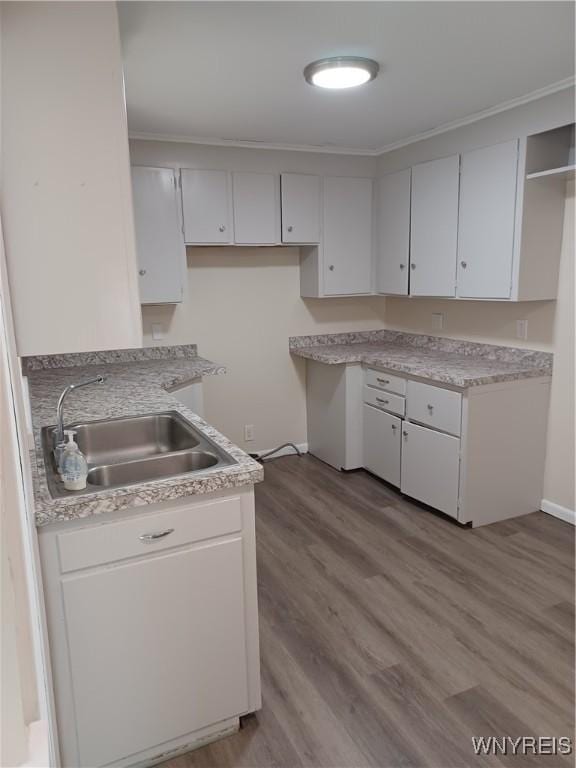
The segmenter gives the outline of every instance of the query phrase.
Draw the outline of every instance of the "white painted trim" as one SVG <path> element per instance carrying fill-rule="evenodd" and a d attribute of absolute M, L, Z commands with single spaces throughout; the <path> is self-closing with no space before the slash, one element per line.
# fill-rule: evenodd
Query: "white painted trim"
<path fill-rule="evenodd" d="M 270 460 L 280 457 L 290 455 L 296 455 L 291 447 L 287 446 L 273 455 Z M 308 453 L 308 444 L 306 441 L 305 443 L 295 444 L 301 453 Z M 270 449 L 265 449 L 257 451 L 251 451 L 251 453 L 254 453 L 260 456 L 274 449 Z M 263 460 L 267 462 L 267 459 Z"/>
<path fill-rule="evenodd" d="M 542 511 L 573 525 L 576 525 L 576 511 L 562 506 L 550 501 L 543 499 L 540 507 Z"/>
<path fill-rule="evenodd" d="M 274 143 L 254 141 L 233 140 L 205 137 L 129 131 L 129 138 L 139 140 L 197 144 L 213 146 L 321 153 L 353 155 L 359 156 L 376 157 L 406 146 L 461 127 L 480 121 L 489 117 L 575 86 L 576 77 L 569 77 L 544 87 L 456 120 L 444 123 L 430 130 L 419 133 L 374 149 L 365 149 L 342 146 Z"/>
<path fill-rule="evenodd" d="M 214 146 L 238 148 L 261 149 L 283 151 L 293 151 L 313 153 L 323 153 L 368 156 L 374 156 L 379 154 L 378 150 L 370 149 L 362 149 L 351 147 L 327 145 L 290 144 L 237 140 L 232 140 L 209 137 L 202 137 L 190 135 L 177 135 L 129 131 L 129 139 L 138 140 L 196 144 L 208 146 Z"/>
<path fill-rule="evenodd" d="M 380 147 L 374 154 L 381 155 L 403 147 L 432 137 L 482 120 L 500 113 L 542 98 L 560 91 L 575 87 L 576 77 L 570 77 L 545 87 L 528 93 L 520 97 L 514 98 L 484 110 L 469 115 L 469 116 L 442 124 L 435 128 Z"/>

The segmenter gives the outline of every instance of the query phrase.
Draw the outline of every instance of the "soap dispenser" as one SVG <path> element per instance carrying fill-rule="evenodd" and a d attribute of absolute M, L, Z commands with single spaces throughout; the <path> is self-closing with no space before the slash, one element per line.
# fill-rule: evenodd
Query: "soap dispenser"
<path fill-rule="evenodd" d="M 88 471 L 88 467 L 86 459 L 79 449 L 78 444 L 73 440 L 76 433 L 74 430 L 66 430 L 65 434 L 68 440 L 64 447 L 61 460 L 61 472 L 65 490 L 76 491 L 86 489 L 86 484 Z"/>

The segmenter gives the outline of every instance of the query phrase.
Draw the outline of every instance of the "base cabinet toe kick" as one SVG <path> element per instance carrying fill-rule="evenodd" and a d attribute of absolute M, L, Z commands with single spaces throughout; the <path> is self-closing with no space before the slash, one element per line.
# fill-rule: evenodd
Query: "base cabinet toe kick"
<path fill-rule="evenodd" d="M 61 766 L 148 766 L 214 740 L 238 729 L 239 717 L 261 708 L 253 492 L 252 486 L 140 508 L 40 527 L 39 540 L 45 594 Z"/>
<path fill-rule="evenodd" d="M 550 390 L 550 376 L 527 378 L 460 389 L 400 376 L 396 373 L 358 363 L 330 365 L 307 360 L 308 441 L 310 453 L 341 471 L 363 468 L 399 489 L 405 495 L 438 510 L 464 524 L 482 525 L 533 512 L 540 508 L 544 476 L 546 433 Z"/>

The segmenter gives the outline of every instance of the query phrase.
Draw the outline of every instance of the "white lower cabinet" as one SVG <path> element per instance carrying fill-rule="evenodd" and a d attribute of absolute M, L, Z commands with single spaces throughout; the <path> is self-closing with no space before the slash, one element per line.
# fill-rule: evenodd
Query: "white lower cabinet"
<path fill-rule="evenodd" d="M 458 503 L 460 456 L 460 439 L 452 436 L 410 423 L 405 421 L 402 426 L 402 446 L 401 491 L 410 496 L 454 517 L 458 516 Z"/>
<path fill-rule="evenodd" d="M 364 404 L 363 408 L 364 450 L 364 467 L 382 479 L 396 486 L 400 486 L 401 457 L 401 442 L 402 420 L 397 417 L 376 408 L 368 404 Z"/>
<path fill-rule="evenodd" d="M 224 730 L 226 721 L 259 708 L 259 688 L 253 509 L 252 492 L 200 502 L 109 522 L 78 525 L 42 530 L 40 539 L 47 603 L 62 762 L 64 766 L 125 766 L 138 764 L 170 750 L 192 745 L 211 729 Z"/>

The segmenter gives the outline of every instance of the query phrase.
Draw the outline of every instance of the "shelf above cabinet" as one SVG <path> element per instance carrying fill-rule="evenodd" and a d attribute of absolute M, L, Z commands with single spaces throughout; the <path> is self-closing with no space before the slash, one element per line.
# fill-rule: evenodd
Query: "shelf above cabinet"
<path fill-rule="evenodd" d="M 567 178 L 574 178 L 576 170 L 576 164 L 571 164 L 561 167 L 548 169 L 541 171 L 527 174 L 526 179 L 531 180 L 545 177 L 556 176 L 564 176 Z"/>

